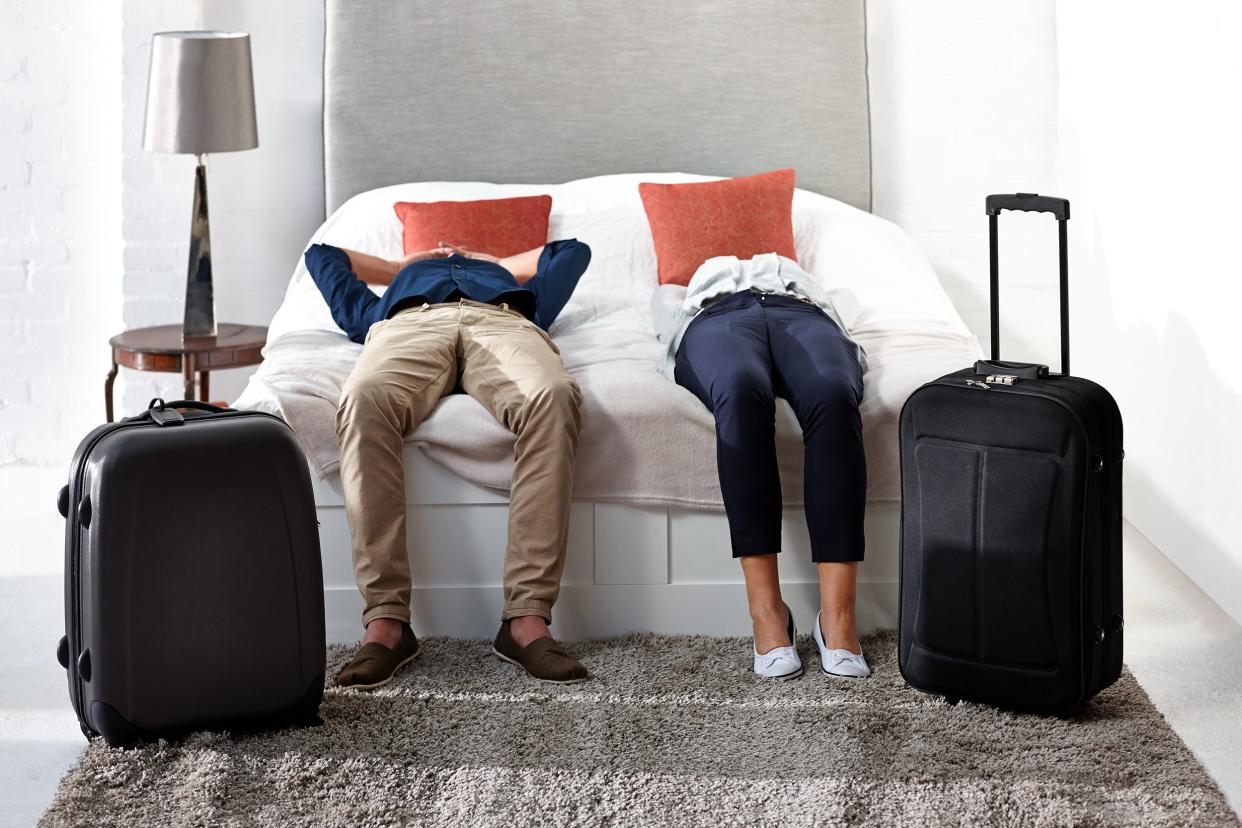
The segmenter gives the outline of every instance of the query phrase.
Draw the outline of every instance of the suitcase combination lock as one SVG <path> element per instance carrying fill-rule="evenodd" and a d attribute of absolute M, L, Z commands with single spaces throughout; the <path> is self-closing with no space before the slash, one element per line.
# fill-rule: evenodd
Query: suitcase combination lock
<path fill-rule="evenodd" d="M 966 386 L 976 387 L 984 390 L 988 390 L 992 384 L 1001 385 L 1014 385 L 1020 378 L 1014 375 L 990 374 L 985 376 L 983 380 L 965 379 Z"/>

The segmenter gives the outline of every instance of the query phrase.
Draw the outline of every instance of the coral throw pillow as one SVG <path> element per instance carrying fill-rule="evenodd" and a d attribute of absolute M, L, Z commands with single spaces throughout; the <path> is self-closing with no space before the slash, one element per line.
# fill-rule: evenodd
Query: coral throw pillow
<path fill-rule="evenodd" d="M 534 196 L 471 201 L 401 202 L 394 204 L 394 209 L 403 226 L 403 246 L 406 254 L 434 248 L 442 242 L 503 258 L 546 245 L 552 197 L 547 195 Z"/>
<path fill-rule="evenodd" d="M 655 246 L 660 283 L 686 285 L 702 262 L 716 256 L 736 256 L 744 260 L 763 253 L 773 252 L 796 260 L 792 221 L 792 202 L 796 172 L 790 168 L 751 176 L 711 182 L 673 184 L 639 183 L 639 190 L 647 215 Z"/>

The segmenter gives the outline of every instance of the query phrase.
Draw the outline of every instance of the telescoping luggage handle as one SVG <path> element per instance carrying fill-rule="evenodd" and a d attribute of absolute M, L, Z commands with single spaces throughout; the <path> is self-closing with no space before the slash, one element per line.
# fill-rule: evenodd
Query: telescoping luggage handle
<path fill-rule="evenodd" d="M 1004 210 L 1052 213 L 1058 222 L 1060 287 L 1061 374 L 1068 375 L 1070 371 L 1068 298 L 1068 269 L 1067 224 L 1070 217 L 1070 205 L 1067 199 L 1030 193 L 994 194 L 986 197 L 986 211 L 989 216 L 991 361 L 1000 364 L 1000 356 L 998 245 L 998 215 Z M 981 361 L 978 367 L 987 365 Z"/>

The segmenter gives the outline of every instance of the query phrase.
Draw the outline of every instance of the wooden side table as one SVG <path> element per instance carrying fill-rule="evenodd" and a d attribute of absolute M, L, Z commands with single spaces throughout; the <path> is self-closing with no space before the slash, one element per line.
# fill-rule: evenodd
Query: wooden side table
<path fill-rule="evenodd" d="M 267 327 L 223 323 L 218 325 L 218 336 L 183 339 L 181 325 L 166 325 L 129 330 L 111 338 L 112 364 L 105 383 L 105 401 L 107 422 L 113 422 L 113 386 L 119 365 L 136 370 L 181 373 L 184 381 L 184 398 L 209 401 L 209 374 L 210 370 L 258 365 L 262 360 L 262 352 L 267 336 Z M 198 397 L 195 396 L 195 374 L 198 378 Z"/>

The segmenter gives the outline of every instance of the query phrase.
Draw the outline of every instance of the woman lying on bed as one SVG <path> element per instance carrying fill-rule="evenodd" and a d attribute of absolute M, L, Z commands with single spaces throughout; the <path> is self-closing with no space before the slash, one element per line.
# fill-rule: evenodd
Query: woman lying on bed
<path fill-rule="evenodd" d="M 801 426 L 805 444 L 805 510 L 814 561 L 819 565 L 821 609 L 813 632 L 825 674 L 848 677 L 868 677 L 869 669 L 861 651 L 855 620 L 856 573 L 864 551 L 863 521 L 866 491 L 866 467 L 859 409 L 865 356 L 848 336 L 828 295 L 792 260 L 770 252 L 743 261 L 731 256 L 708 259 L 685 287 L 662 285 L 653 300 L 653 315 L 660 338 L 669 345 L 667 372 L 702 401 L 716 418 L 718 472 L 735 556 L 741 561 L 754 630 L 754 671 L 763 677 L 792 678 L 802 674 L 793 615 L 781 597 L 777 561 L 781 543 L 782 502 L 775 444 L 775 397 L 787 398 Z"/>

